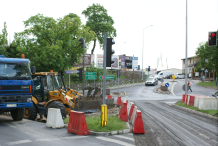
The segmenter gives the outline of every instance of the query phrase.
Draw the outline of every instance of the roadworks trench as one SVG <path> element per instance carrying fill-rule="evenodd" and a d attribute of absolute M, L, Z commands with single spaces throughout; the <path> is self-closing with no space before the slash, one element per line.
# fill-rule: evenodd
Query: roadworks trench
<path fill-rule="evenodd" d="M 136 100 L 135 104 L 142 113 L 142 116 L 145 130 L 145 134 L 141 135 L 134 135 L 136 145 L 141 146 L 159 146 L 157 145 L 166 146 L 182 146 L 187 145 L 208 146 L 218 146 L 218 120 L 199 115 L 194 114 L 187 111 L 181 110 L 172 105 L 169 105 L 165 103 L 155 101 L 147 102 L 137 102 Z"/>

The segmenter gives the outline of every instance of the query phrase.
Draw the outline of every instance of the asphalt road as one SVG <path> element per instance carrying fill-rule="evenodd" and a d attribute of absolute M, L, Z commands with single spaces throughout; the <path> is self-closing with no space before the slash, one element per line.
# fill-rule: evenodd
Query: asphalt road
<path fill-rule="evenodd" d="M 134 101 L 142 112 L 143 121 L 146 133 L 145 135 L 139 135 L 127 134 L 115 136 L 76 136 L 78 135 L 67 133 L 67 128 L 58 129 L 54 129 L 46 127 L 45 123 L 27 120 L 19 121 L 12 121 L 11 116 L 0 115 L 0 146 L 16 145 L 25 146 L 52 145 L 56 146 L 65 145 L 82 145 L 97 146 L 103 145 L 108 146 L 115 145 L 113 146 L 128 145 L 193 145 L 218 145 L 217 140 L 218 135 L 217 133 L 218 121 L 213 120 L 186 112 L 175 108 L 171 104 L 181 100 L 183 94 L 182 87 L 184 80 L 177 80 L 178 81 L 173 87 L 174 94 L 166 95 L 155 93 L 154 90 L 160 86 L 160 81 L 158 86 L 144 86 L 144 84 L 120 89 L 120 91 L 124 91 L 126 95 L 124 98 L 130 101 Z M 192 94 L 210 95 L 216 90 L 201 87 L 192 83 L 192 88 L 193 90 Z M 169 81 L 172 90 L 172 85 L 169 80 L 165 80 L 165 83 Z M 118 91 L 115 89 L 110 91 L 113 92 Z"/>
<path fill-rule="evenodd" d="M 110 146 L 112 145 L 117 146 L 124 145 L 131 146 L 135 145 L 135 141 L 132 133 L 125 134 L 121 135 L 107 136 L 78 136 L 74 134 L 68 133 L 67 132 L 67 128 L 58 129 L 54 129 L 46 127 L 45 123 L 34 121 L 27 120 L 25 119 L 21 121 L 12 121 L 12 119 L 10 116 L 0 115 L 0 146 L 8 146 L 12 145 L 19 146 L 52 146 L 50 145 L 57 146 L 77 145 L 98 146 Z"/>

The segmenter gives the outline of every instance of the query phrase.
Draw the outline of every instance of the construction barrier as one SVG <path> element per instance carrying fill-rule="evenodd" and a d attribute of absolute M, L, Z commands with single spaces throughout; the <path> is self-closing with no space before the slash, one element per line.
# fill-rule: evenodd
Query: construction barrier
<path fill-rule="evenodd" d="M 198 109 L 203 110 L 218 110 L 218 99 L 213 97 L 208 97 L 204 98 L 199 98 L 199 104 Z"/>
<path fill-rule="evenodd" d="M 195 96 L 194 95 L 190 95 L 189 102 L 189 106 L 194 106 L 194 105 Z"/>
<path fill-rule="evenodd" d="M 131 119 L 134 108 L 134 103 L 132 103 L 129 115 L 129 119 Z"/>
<path fill-rule="evenodd" d="M 133 124 L 133 133 L 136 134 L 144 134 L 145 132 L 143 122 L 142 115 L 140 110 L 137 110 L 136 113 L 135 118 Z"/>
<path fill-rule="evenodd" d="M 182 103 L 185 103 L 186 99 L 186 94 L 183 94 L 182 99 Z"/>
<path fill-rule="evenodd" d="M 128 102 L 127 105 L 127 111 L 129 117 L 130 107 L 131 109 L 131 103 L 133 102 Z"/>
<path fill-rule="evenodd" d="M 137 109 L 138 111 L 137 106 L 135 106 L 131 117 L 130 122 L 132 125 L 134 122 L 135 116 L 136 114 Z"/>
<path fill-rule="evenodd" d="M 64 126 L 64 124 L 63 119 L 61 114 L 60 109 L 54 108 L 49 108 L 48 111 L 47 119 L 46 124 L 47 127 L 58 128 L 63 128 Z"/>
<path fill-rule="evenodd" d="M 119 113 L 118 118 L 123 121 L 128 122 L 128 118 L 127 109 L 127 103 L 125 102 L 123 102 Z"/>
<path fill-rule="evenodd" d="M 185 100 L 186 105 L 190 105 L 189 104 L 190 95 L 187 95 L 186 98 L 186 102 Z"/>
<path fill-rule="evenodd" d="M 88 135 L 89 133 L 88 127 L 86 121 L 84 112 L 80 112 L 72 111 L 71 110 L 70 115 L 68 126 L 68 133 L 73 133 L 77 135 Z"/>
<path fill-rule="evenodd" d="M 207 96 L 198 95 L 194 95 L 195 97 L 194 103 L 194 107 L 197 107 L 198 109 L 199 105 L 199 99 L 202 98 L 207 98 Z"/>
<path fill-rule="evenodd" d="M 117 100 L 117 105 L 122 106 L 121 97 L 118 97 Z"/>
<path fill-rule="evenodd" d="M 112 97 L 113 96 L 109 95 L 108 94 L 107 99 L 112 99 Z"/>

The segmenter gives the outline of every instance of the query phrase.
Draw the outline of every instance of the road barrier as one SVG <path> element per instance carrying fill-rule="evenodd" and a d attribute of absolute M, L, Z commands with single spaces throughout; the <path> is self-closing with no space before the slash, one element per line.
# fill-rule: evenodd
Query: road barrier
<path fill-rule="evenodd" d="M 186 96 L 188 95 L 184 94 L 183 93 L 182 99 L 182 103 L 185 103 L 186 101 Z"/>
<path fill-rule="evenodd" d="M 199 104 L 198 109 L 203 110 L 218 110 L 218 99 L 213 97 L 208 97 L 204 98 L 199 98 Z"/>
<path fill-rule="evenodd" d="M 135 117 L 135 116 L 137 109 L 138 111 L 137 106 L 135 106 L 130 120 L 130 123 L 133 124 Z"/>
<path fill-rule="evenodd" d="M 145 132 L 143 122 L 142 115 L 140 110 L 137 110 L 136 113 L 135 118 L 133 124 L 133 133 L 136 134 L 144 134 Z"/>
<path fill-rule="evenodd" d="M 199 99 L 202 98 L 207 98 L 207 96 L 198 95 L 194 95 L 195 97 L 194 103 L 194 107 L 197 107 L 198 109 L 199 105 Z"/>
<path fill-rule="evenodd" d="M 68 126 L 68 133 L 73 133 L 77 135 L 88 135 L 89 133 L 88 127 L 86 121 L 84 112 L 80 112 L 72 111 L 71 110 L 70 115 Z"/>
<path fill-rule="evenodd" d="M 118 97 L 117 100 L 117 105 L 122 106 L 121 97 Z"/>
<path fill-rule="evenodd" d="M 195 96 L 194 95 L 190 95 L 189 102 L 189 106 L 194 106 Z"/>
<path fill-rule="evenodd" d="M 107 99 L 112 99 L 112 97 L 113 96 L 109 95 L 108 94 Z"/>
<path fill-rule="evenodd" d="M 118 118 L 123 121 L 128 122 L 128 118 L 127 109 L 127 102 L 122 102 L 122 105 L 119 113 Z"/>
<path fill-rule="evenodd" d="M 133 103 L 134 102 L 129 102 L 127 103 L 127 107 L 128 117 L 130 112 L 131 106 Z"/>
<path fill-rule="evenodd" d="M 47 127 L 58 128 L 63 128 L 64 126 L 63 119 L 61 114 L 60 109 L 53 108 L 49 108 L 48 111 L 48 113 L 46 125 Z"/>
<path fill-rule="evenodd" d="M 129 119 L 131 119 L 134 108 L 134 103 L 132 103 L 129 115 Z"/>

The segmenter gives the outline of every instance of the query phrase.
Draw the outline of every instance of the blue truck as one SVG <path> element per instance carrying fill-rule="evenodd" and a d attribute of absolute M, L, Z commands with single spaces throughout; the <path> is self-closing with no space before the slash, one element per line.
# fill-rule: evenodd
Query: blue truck
<path fill-rule="evenodd" d="M 32 99 L 32 95 L 34 91 L 33 88 L 33 83 L 31 75 L 30 64 L 30 60 L 28 59 L 24 59 L 24 55 L 22 53 L 22 58 L 6 58 L 5 56 L 1 55 L 0 56 L 0 114 L 4 113 L 5 112 L 10 112 L 13 119 L 13 120 L 17 121 L 22 120 L 24 116 L 25 108 L 29 108 L 33 106 Z M 32 73 L 35 74 L 35 68 L 33 65 L 32 69 Z"/>

